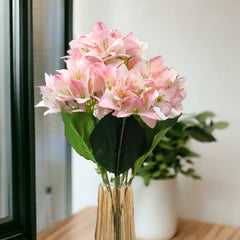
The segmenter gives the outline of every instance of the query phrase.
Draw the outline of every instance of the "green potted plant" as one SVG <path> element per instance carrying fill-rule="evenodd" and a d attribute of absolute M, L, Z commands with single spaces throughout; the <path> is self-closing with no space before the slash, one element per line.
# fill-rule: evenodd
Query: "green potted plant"
<path fill-rule="evenodd" d="M 211 142 L 216 141 L 215 137 L 212 135 L 215 129 L 223 129 L 228 126 L 228 122 L 214 122 L 213 119 L 215 115 L 214 113 L 207 111 L 199 114 L 183 115 L 179 121 L 169 130 L 140 168 L 137 173 L 142 179 L 138 180 L 135 187 L 135 207 L 136 219 L 135 217 L 136 233 L 137 237 L 152 239 L 169 239 L 175 234 L 177 225 L 176 202 L 176 197 L 175 184 L 176 178 L 179 173 L 194 179 L 201 179 L 193 167 L 194 163 L 193 158 L 199 157 L 200 155 L 191 150 L 188 144 L 190 140 L 194 139 L 201 142 Z"/>

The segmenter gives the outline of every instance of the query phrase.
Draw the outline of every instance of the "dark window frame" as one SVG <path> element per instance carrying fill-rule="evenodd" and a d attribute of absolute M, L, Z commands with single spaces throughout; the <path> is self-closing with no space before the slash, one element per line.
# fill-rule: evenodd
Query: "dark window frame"
<path fill-rule="evenodd" d="M 9 0 L 10 30 L 10 61 L 11 83 L 11 116 L 12 138 L 12 212 L 11 217 L 4 218 L 4 222 L 0 222 L 0 239 L 11 239 L 36 240 L 36 200 L 35 177 L 35 138 L 34 115 L 33 56 L 32 20 L 32 0 Z M 65 41 L 69 41 L 72 36 L 72 0 L 64 0 L 65 4 Z M 14 4 L 18 1 L 18 7 Z M 19 19 L 15 18 L 19 15 Z M 17 46 L 18 42 L 19 48 Z"/>
<path fill-rule="evenodd" d="M 32 7 L 31 0 L 18 1 L 18 8 L 15 0 L 9 0 L 10 24 L 10 61 L 11 83 L 11 116 L 12 138 L 12 213 L 5 223 L 0 224 L 0 239 L 36 239 L 36 212 L 35 208 L 36 204 L 35 197 L 35 156 L 34 117 L 33 86 L 33 68 L 32 45 Z M 16 19 L 18 15 L 20 19 Z"/>

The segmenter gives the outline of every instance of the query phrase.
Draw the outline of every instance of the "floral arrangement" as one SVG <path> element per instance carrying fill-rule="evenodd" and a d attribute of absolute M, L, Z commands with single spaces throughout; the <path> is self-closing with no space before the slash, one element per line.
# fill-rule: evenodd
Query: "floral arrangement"
<path fill-rule="evenodd" d="M 42 100 L 36 107 L 46 107 L 49 109 L 44 114 L 62 112 L 62 116 L 65 124 L 66 136 L 77 152 L 84 157 L 97 163 L 105 183 L 106 182 L 104 170 L 116 173 L 115 160 L 110 158 L 109 162 L 114 161 L 114 164 L 106 163 L 105 156 L 98 156 L 98 152 L 93 145 L 98 145 L 94 139 L 93 129 L 97 130 L 97 125 L 103 129 L 106 120 L 106 130 L 108 133 L 113 125 L 111 121 L 116 122 L 116 133 L 123 128 L 123 122 L 126 129 L 124 134 L 129 134 L 136 131 L 135 135 L 132 140 L 128 136 L 128 143 L 132 145 L 131 149 L 140 143 L 139 151 L 127 166 L 122 169 L 121 173 L 131 168 L 136 172 L 134 164 L 138 158 L 145 153 L 149 154 L 157 143 L 152 139 L 161 131 L 165 130 L 178 120 L 176 119 L 161 120 L 160 114 L 167 117 L 174 111 L 180 113 L 182 112 L 182 101 L 186 95 L 183 78 L 179 78 L 175 69 L 169 69 L 163 65 L 163 59 L 160 55 L 147 61 L 144 57 L 148 44 L 145 42 L 133 39 L 131 33 L 124 37 L 119 31 L 109 29 L 101 22 L 95 24 L 93 30 L 90 34 L 81 36 L 70 42 L 70 49 L 65 59 L 67 69 L 57 70 L 57 75 L 45 75 L 46 86 L 40 86 L 42 96 Z M 108 138 L 106 132 L 100 136 L 100 143 Z M 119 139 L 116 139 L 115 144 L 119 145 Z M 140 165 L 144 159 L 142 158 L 138 165 Z M 134 138 L 141 134 L 140 138 Z M 108 165 L 113 165 L 110 169 Z M 118 134 L 113 133 L 119 138 Z"/>
<path fill-rule="evenodd" d="M 132 32 L 124 37 L 119 31 L 109 29 L 102 23 L 96 23 L 91 34 L 80 36 L 70 42 L 69 55 L 65 57 L 66 69 L 57 70 L 57 75 L 45 75 L 46 86 L 41 86 L 42 101 L 36 106 L 49 108 L 44 114 L 61 112 L 65 127 L 65 134 L 72 147 L 82 156 L 97 163 L 97 171 L 101 174 L 103 181 L 111 192 L 109 173 L 113 174 L 114 184 L 116 191 L 116 223 L 118 231 L 117 235 L 119 240 L 120 208 L 120 202 L 119 187 L 123 184 L 130 185 L 138 169 L 170 128 L 177 122 L 179 115 L 182 111 L 182 102 L 186 95 L 184 84 L 184 79 L 179 77 L 175 69 L 169 69 L 163 65 L 163 58 L 159 56 L 148 60 L 144 58 L 148 46 L 146 42 L 133 39 Z M 176 117 L 169 118 L 170 114 Z"/>
<path fill-rule="evenodd" d="M 152 179 L 163 179 L 176 178 L 179 173 L 193 178 L 194 179 L 202 179 L 195 171 L 192 167 L 194 163 L 192 158 L 196 157 L 200 157 L 200 155 L 191 150 L 188 146 L 189 141 L 193 139 L 200 142 L 213 142 L 217 139 L 212 135 L 215 129 L 223 129 L 227 127 L 229 123 L 221 121 L 219 122 L 214 122 L 215 113 L 208 111 L 197 114 L 185 114 L 167 133 L 162 139 L 153 151 L 144 162 L 140 169 L 138 170 L 137 175 L 141 176 L 144 180 L 144 181 L 147 186 Z"/>
<path fill-rule="evenodd" d="M 91 110 L 96 118 L 100 119 L 108 113 L 114 110 L 113 115 L 119 118 L 127 117 L 134 114 L 139 115 L 144 122 L 151 127 L 155 126 L 157 120 L 161 120 L 160 116 L 156 113 L 154 107 L 158 107 L 165 116 L 169 116 L 173 107 L 179 112 L 183 111 L 181 101 L 186 97 L 186 92 L 183 85 L 184 79 L 177 77 L 176 69 L 169 69 L 163 66 L 163 61 L 162 57 L 156 57 L 145 62 L 144 55 L 147 49 L 147 43 L 142 41 L 132 39 L 132 34 L 123 37 L 120 32 L 108 29 L 103 23 L 96 23 L 91 34 L 78 37 L 70 43 L 71 49 L 67 52 L 70 54 L 66 58 L 67 69 L 58 70 L 59 75 L 49 76 L 46 73 L 46 86 L 40 87 L 43 97 L 43 101 L 37 106 L 45 106 L 50 109 L 44 114 L 51 113 L 57 113 L 64 109 L 68 112 L 85 112 Z"/>

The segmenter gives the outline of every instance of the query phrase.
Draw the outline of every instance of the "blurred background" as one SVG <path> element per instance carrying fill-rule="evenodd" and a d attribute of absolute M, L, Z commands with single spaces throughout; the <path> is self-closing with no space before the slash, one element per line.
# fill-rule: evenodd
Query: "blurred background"
<path fill-rule="evenodd" d="M 217 143 L 205 144 L 192 141 L 192 149 L 201 154 L 201 158 L 195 160 L 195 170 L 202 176 L 202 180 L 196 181 L 182 176 L 178 176 L 178 213 L 180 217 L 200 220 L 210 222 L 240 225 L 240 159 L 239 146 L 240 133 L 238 126 L 240 120 L 239 107 L 240 98 L 239 91 L 240 83 L 239 79 L 240 59 L 240 1 L 213 0 L 193 1 L 185 0 L 179 1 L 173 0 L 169 1 L 155 0 L 146 1 L 142 0 L 100 1 L 74 1 L 73 30 L 75 36 L 91 32 L 95 21 L 102 21 L 110 28 L 121 30 L 123 35 L 133 32 L 134 36 L 149 43 L 147 58 L 162 55 L 166 66 L 175 67 L 180 75 L 186 77 L 186 86 L 188 95 L 184 103 L 184 113 L 198 113 L 205 110 L 210 110 L 216 113 L 217 119 L 228 121 L 231 125 L 226 129 L 216 133 Z M 96 205 L 97 195 L 97 189 L 100 179 L 94 172 L 94 167 L 91 162 L 85 161 L 73 152 L 72 174 L 73 178 L 73 213 L 89 205 Z M 83 191 L 89 193 L 83 195 Z"/>
<path fill-rule="evenodd" d="M 209 145 L 191 141 L 191 148 L 202 156 L 195 161 L 195 169 L 202 176 L 202 180 L 195 181 L 190 178 L 179 176 L 177 180 L 178 198 L 178 213 L 179 217 L 240 226 L 240 158 L 239 145 L 240 133 L 238 126 L 240 119 L 239 107 L 240 97 L 239 93 L 240 83 L 239 79 L 240 59 L 240 2 L 236 0 L 168 0 L 119 0 L 74 0 L 72 22 L 74 39 L 77 35 L 89 33 L 97 21 L 101 21 L 110 28 L 121 30 L 123 36 L 133 31 L 134 37 L 149 42 L 148 59 L 161 54 L 164 59 L 165 66 L 176 68 L 179 74 L 187 79 L 186 86 L 188 95 L 184 103 L 184 113 L 198 113 L 206 110 L 213 111 L 217 116 L 217 120 L 223 120 L 229 122 L 230 126 L 226 129 L 215 134 L 218 141 Z M 102 179 L 96 174 L 94 164 L 78 156 L 70 147 L 65 139 L 63 124 L 60 116 L 56 115 L 43 116 L 44 109 L 37 108 L 35 112 L 36 149 L 37 223 L 38 232 L 50 226 L 54 223 L 89 206 L 97 205 L 97 188 Z M 64 68 L 64 62 L 60 57 L 66 55 L 66 7 L 63 0 L 33 0 L 34 86 L 44 85 L 44 73 L 54 74 L 56 69 Z M 8 1 L 0 0 L 0 30 L 6 34 L 0 34 L 0 77 L 0 125 L 1 129 L 0 140 L 0 220 L 11 214 L 11 161 L 7 161 L 11 156 L 10 112 L 3 110 L 10 104 L 9 61 L 9 54 L 6 50 L 9 42 L 7 17 Z M 35 87 L 35 105 L 41 100 L 39 89 Z"/>

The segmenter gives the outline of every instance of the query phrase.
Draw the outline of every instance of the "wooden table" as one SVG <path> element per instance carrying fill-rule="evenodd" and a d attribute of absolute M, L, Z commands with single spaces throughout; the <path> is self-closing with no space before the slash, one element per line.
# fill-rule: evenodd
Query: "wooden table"
<path fill-rule="evenodd" d="M 51 227 L 39 233 L 36 240 L 94 240 L 94 236 L 96 216 L 96 207 L 92 207 L 86 209 L 75 215 L 69 217 L 57 223 Z M 178 230 L 176 236 L 171 240 L 240 240 L 240 227 L 236 227 L 223 225 L 206 223 L 197 221 L 180 219 L 179 220 Z"/>

